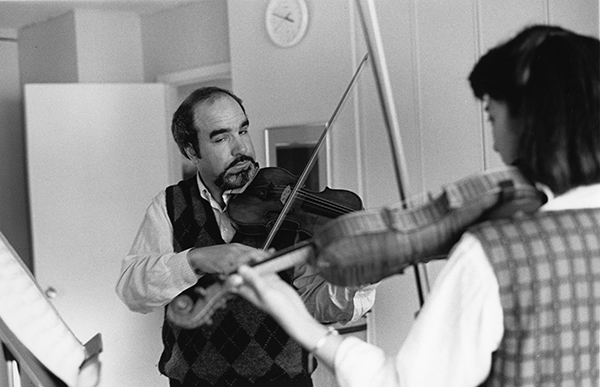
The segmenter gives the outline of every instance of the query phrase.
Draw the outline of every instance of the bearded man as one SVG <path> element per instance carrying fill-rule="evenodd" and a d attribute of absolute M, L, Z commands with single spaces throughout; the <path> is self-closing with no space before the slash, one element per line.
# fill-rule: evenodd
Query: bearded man
<path fill-rule="evenodd" d="M 149 206 L 129 254 L 123 259 L 121 275 L 116 286 L 117 294 L 132 311 L 146 313 L 166 306 L 176 297 L 185 292 L 198 297 L 198 289 L 208 286 L 220 275 L 232 272 L 264 242 L 265 237 L 244 235 L 236 231 L 226 211 L 230 200 L 245 189 L 259 170 L 249 130 L 249 120 L 241 100 L 228 90 L 215 87 L 206 87 L 193 91 L 173 115 L 172 132 L 182 154 L 196 164 L 197 174 L 165 189 L 157 195 Z M 183 329 L 165 318 L 162 334 L 164 349 L 159 362 L 159 371 L 168 377 L 170 387 L 217 386 L 247 386 L 278 387 L 313 386 L 307 354 L 273 319 L 242 298 L 234 298 L 212 316 L 212 324 L 192 329 Z M 373 306 L 375 287 L 339 287 L 329 284 L 309 266 L 301 265 L 280 273 L 281 277 L 294 286 L 315 318 L 323 322 L 350 322 L 358 319 Z M 292 245 L 296 239 L 288 232 L 279 232 L 272 245 L 277 249 Z"/>

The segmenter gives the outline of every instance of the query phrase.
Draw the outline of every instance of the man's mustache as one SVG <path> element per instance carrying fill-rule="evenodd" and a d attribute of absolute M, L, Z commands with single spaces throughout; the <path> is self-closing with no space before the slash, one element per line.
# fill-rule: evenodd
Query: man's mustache
<path fill-rule="evenodd" d="M 252 169 L 251 167 L 230 175 L 229 176 L 227 172 L 238 164 L 247 161 L 251 162 L 254 167 L 258 169 L 259 165 L 252 157 L 244 155 L 238 157 L 231 163 L 227 167 L 215 180 L 215 184 L 219 187 L 226 189 L 230 189 L 239 187 L 246 183 L 251 178 L 250 173 Z M 233 180 L 237 180 L 238 182 L 234 183 L 233 184 Z M 225 181 L 227 180 L 232 180 L 232 181 Z"/>
<path fill-rule="evenodd" d="M 256 164 L 256 162 L 253 157 L 245 155 L 241 155 L 231 162 L 226 168 L 224 172 L 225 173 L 230 169 L 236 166 L 238 164 L 247 161 L 251 162 L 252 164 Z"/>

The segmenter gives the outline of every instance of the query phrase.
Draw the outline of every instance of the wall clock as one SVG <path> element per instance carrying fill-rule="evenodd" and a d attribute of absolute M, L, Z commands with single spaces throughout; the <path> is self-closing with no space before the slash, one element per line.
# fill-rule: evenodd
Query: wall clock
<path fill-rule="evenodd" d="M 308 12 L 308 8 L 305 0 L 269 0 L 265 17 L 265 23 L 267 32 L 272 42 L 281 47 L 290 47 L 301 41 L 305 34 L 307 29 L 309 16 Z"/>

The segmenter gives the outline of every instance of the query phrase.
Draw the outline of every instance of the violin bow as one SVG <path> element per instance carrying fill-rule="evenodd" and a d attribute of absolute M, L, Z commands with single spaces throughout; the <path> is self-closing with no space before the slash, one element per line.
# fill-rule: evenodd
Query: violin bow
<path fill-rule="evenodd" d="M 371 55 L 371 60 L 373 64 L 373 70 L 380 102 L 383 111 L 383 115 L 392 151 L 393 163 L 401 202 L 404 208 L 406 208 L 406 194 L 408 186 L 408 176 L 400 132 L 400 128 L 395 107 L 392 90 L 385 58 L 379 25 L 373 0 L 366 0 L 367 5 L 366 7 L 370 18 L 372 30 L 372 35 L 369 31 L 365 14 L 365 10 L 360 0 L 356 0 L 356 3 L 368 50 Z M 412 264 L 415 271 L 416 283 L 420 305 L 422 306 L 424 302 L 424 297 L 421 282 L 421 275 L 417 264 Z"/>
<path fill-rule="evenodd" d="M 300 190 L 304 184 L 314 165 L 318 156 L 319 151 L 331 126 L 332 126 L 358 77 L 370 54 L 366 53 L 357 68 L 330 118 L 326 123 L 323 131 L 312 152 L 308 162 L 293 189 L 286 200 L 283 207 L 276 220 L 263 245 L 263 250 L 266 250 L 271 244 L 277 232 L 281 226 L 293 204 Z"/>

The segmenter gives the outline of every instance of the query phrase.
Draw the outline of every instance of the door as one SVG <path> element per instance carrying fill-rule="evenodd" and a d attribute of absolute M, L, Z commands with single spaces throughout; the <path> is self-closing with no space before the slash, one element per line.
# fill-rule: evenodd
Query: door
<path fill-rule="evenodd" d="M 26 129 L 34 270 L 37 280 L 80 341 L 85 342 L 98 332 L 102 334 L 104 350 L 100 357 L 102 364 L 102 387 L 160 386 L 169 383 L 159 373 L 156 366 L 161 352 L 160 330 L 163 310 L 144 315 L 130 312 L 118 298 L 114 290 L 122 259 L 128 252 L 146 208 L 154 195 L 179 178 L 174 172 L 178 158 L 174 157 L 167 108 L 167 86 L 159 84 L 35 84 L 25 86 Z"/>

